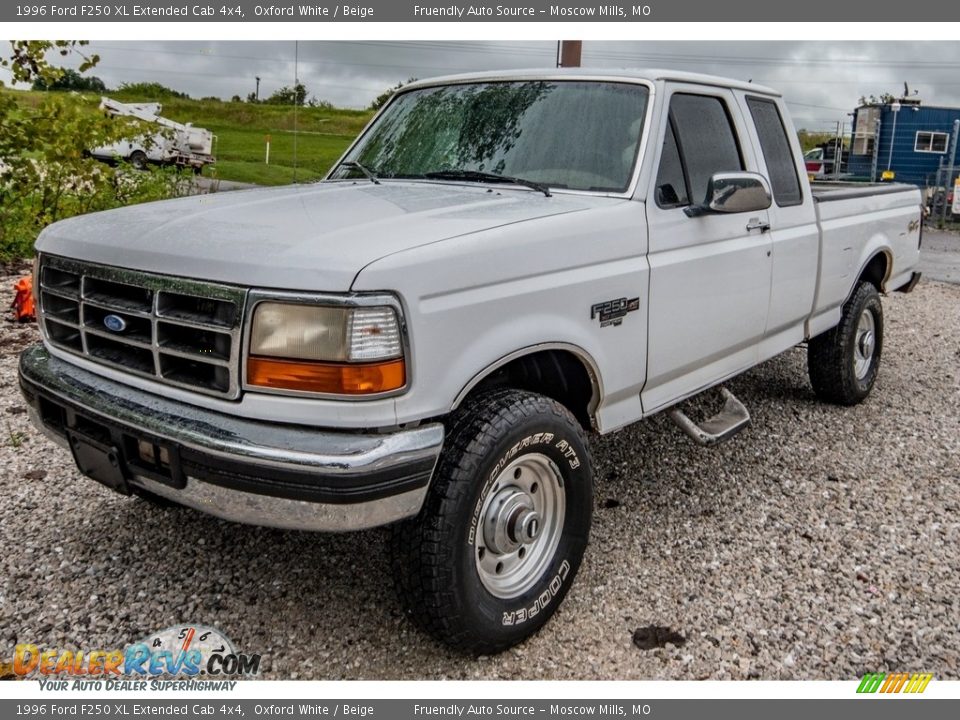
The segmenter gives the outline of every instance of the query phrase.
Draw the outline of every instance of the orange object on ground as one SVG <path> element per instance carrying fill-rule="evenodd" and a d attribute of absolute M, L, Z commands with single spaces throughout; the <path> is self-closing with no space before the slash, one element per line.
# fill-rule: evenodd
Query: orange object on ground
<path fill-rule="evenodd" d="M 14 287 L 16 293 L 11 307 L 13 311 L 14 319 L 19 322 L 28 322 L 36 320 L 35 306 L 33 292 L 32 276 L 26 276 L 19 279 L 16 283 Z"/>

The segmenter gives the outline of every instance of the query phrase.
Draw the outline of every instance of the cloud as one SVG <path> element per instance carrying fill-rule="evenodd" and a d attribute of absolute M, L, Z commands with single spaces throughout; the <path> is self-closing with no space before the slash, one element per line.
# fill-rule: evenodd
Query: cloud
<path fill-rule="evenodd" d="M 156 81 L 194 96 L 243 97 L 254 90 L 259 75 L 262 98 L 299 77 L 314 97 L 345 107 L 363 108 L 384 89 L 412 77 L 421 78 L 450 73 L 525 67 L 553 67 L 556 54 L 555 42 L 460 42 L 440 40 L 419 42 L 387 41 L 306 41 L 297 43 L 272 41 L 137 41 L 93 41 L 88 49 L 101 55 L 101 63 L 92 71 L 112 88 L 124 82 Z M 616 42 L 584 41 L 583 65 L 589 67 L 656 67 L 718 74 L 768 85 L 782 91 L 797 125 L 810 129 L 835 129 L 837 121 L 845 121 L 862 95 L 901 92 L 905 81 L 928 104 L 960 106 L 960 44 L 945 42 L 925 42 L 919 52 L 917 42 L 756 42 L 668 41 Z"/>
<path fill-rule="evenodd" d="M 626 65 L 658 67 L 707 73 L 747 80 L 772 87 L 782 92 L 797 126 L 812 129 L 836 129 L 837 121 L 848 121 L 847 114 L 855 108 L 861 96 L 902 93 L 904 81 L 928 104 L 960 106 L 960 84 L 957 77 L 960 66 L 960 44 L 944 42 L 925 43 L 921 54 L 915 42 L 739 42 L 657 42 L 584 44 L 584 64 L 599 66 L 627 60 Z"/>

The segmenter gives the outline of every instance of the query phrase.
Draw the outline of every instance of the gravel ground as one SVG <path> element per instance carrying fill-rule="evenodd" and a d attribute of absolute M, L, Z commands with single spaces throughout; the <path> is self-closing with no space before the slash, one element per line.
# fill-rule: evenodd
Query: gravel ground
<path fill-rule="evenodd" d="M 960 283 L 960 234 L 956 231 L 942 231 L 926 228 L 924 232 L 919 269 L 923 272 L 924 278 L 954 283 Z"/>
<path fill-rule="evenodd" d="M 402 616 L 384 562 L 385 531 L 333 536 L 287 532 L 229 524 L 186 509 L 163 510 L 116 495 L 77 474 L 68 455 L 25 424 L 15 371 L 18 350 L 36 337 L 35 327 L 0 323 L 0 569 L 0 657 L 9 657 L 16 641 L 63 647 L 118 647 L 176 622 L 197 622 L 221 627 L 243 651 L 264 653 L 265 677 L 313 679 L 516 679 L 851 679 L 869 671 L 927 671 L 942 679 L 960 675 L 960 287 L 924 281 L 912 295 L 885 298 L 887 330 L 882 371 L 873 395 L 856 409 L 841 409 L 816 403 L 806 378 L 804 349 L 793 350 L 739 377 L 730 386 L 753 412 L 754 425 L 733 441 L 710 451 L 694 446 L 663 416 L 595 441 L 598 490 L 592 543 L 574 588 L 552 623 L 524 645 L 495 657 L 469 659 L 451 654 L 419 634 Z M 632 642 L 635 629 L 661 625 L 675 643 L 643 650 Z M 1 281 L 0 303 L 9 304 L 11 276 Z"/>

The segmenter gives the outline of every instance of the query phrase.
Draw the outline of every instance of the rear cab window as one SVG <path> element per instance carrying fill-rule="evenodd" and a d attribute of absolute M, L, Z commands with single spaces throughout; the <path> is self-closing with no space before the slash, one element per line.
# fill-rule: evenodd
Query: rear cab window
<path fill-rule="evenodd" d="M 785 125 L 777 105 L 772 99 L 750 96 L 746 99 L 756 130 L 774 198 L 778 206 L 782 207 L 802 204 L 803 199 L 800 181 Z M 819 159 L 823 158 L 821 149 Z"/>

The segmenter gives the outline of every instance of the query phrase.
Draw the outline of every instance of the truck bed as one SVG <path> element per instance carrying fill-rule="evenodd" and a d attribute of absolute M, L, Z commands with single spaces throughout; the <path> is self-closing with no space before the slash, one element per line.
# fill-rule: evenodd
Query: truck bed
<path fill-rule="evenodd" d="M 882 183 L 820 182 L 811 184 L 821 239 L 820 254 L 820 275 L 809 334 L 816 334 L 839 321 L 841 306 L 850 293 L 853 280 L 862 272 L 868 260 L 881 250 L 889 263 L 882 282 L 883 290 L 894 290 L 908 282 L 918 262 L 919 227 L 922 218 L 921 193 L 914 185 Z"/>
<path fill-rule="evenodd" d="M 816 202 L 827 202 L 902 193 L 916 190 L 915 186 L 901 183 L 875 183 L 832 181 L 816 181 L 811 183 L 812 194 Z"/>

